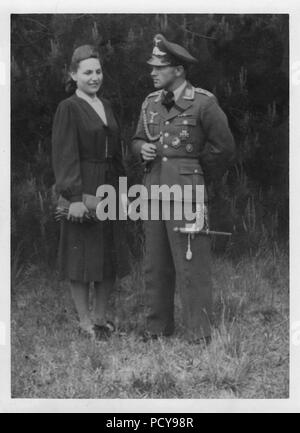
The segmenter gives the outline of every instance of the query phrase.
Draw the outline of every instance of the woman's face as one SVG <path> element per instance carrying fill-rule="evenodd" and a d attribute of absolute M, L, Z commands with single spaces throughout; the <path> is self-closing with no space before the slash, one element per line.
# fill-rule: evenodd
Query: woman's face
<path fill-rule="evenodd" d="M 81 61 L 78 66 L 77 71 L 71 73 L 72 78 L 77 84 L 77 88 L 90 96 L 95 96 L 102 84 L 103 80 L 103 74 L 101 65 L 99 59 L 94 58 L 90 58 Z"/>

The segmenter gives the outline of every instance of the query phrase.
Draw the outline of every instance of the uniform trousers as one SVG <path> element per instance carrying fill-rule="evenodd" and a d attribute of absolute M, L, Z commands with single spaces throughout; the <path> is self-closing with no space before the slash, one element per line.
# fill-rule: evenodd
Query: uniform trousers
<path fill-rule="evenodd" d="M 195 235 L 191 241 L 192 259 L 187 261 L 186 256 L 188 241 L 188 235 L 173 231 L 175 227 L 185 226 L 185 222 L 192 223 L 183 217 L 180 221 L 174 219 L 174 202 L 170 201 L 170 218 L 166 220 L 162 219 L 165 214 L 163 200 L 156 204 L 159 208 L 159 220 L 148 219 L 144 221 L 146 247 L 145 262 L 145 280 L 147 313 L 146 318 L 148 331 L 153 334 L 171 335 L 174 331 L 174 302 L 175 286 L 178 286 L 184 328 L 188 337 L 195 338 L 210 336 L 211 332 L 212 310 L 211 248 L 211 242 L 209 236 L 203 235 Z M 150 200 L 148 207 L 150 217 Z"/>

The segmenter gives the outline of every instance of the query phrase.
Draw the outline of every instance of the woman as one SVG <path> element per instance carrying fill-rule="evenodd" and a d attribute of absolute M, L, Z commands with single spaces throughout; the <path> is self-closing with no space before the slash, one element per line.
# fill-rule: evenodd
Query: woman
<path fill-rule="evenodd" d="M 56 182 L 56 190 L 62 197 L 70 202 L 68 218 L 61 222 L 61 227 L 58 260 L 59 266 L 59 279 L 70 279 L 72 296 L 79 316 L 81 330 L 94 337 L 109 337 L 114 329 L 114 325 L 107 320 L 107 308 L 109 294 L 113 288 L 116 276 L 122 277 L 128 273 L 127 255 L 123 231 L 119 221 L 86 222 L 83 217 L 89 212 L 83 201 L 83 193 L 95 195 L 98 186 L 102 184 L 118 185 L 118 176 L 124 176 L 120 138 L 120 132 L 109 102 L 96 96 L 103 82 L 103 74 L 98 52 L 93 46 L 85 45 L 79 47 L 74 51 L 70 67 L 70 77 L 77 86 L 76 92 L 70 97 L 62 101 L 57 108 L 53 124 L 52 145 L 53 165 Z M 95 295 L 94 310 L 91 316 L 89 309 L 89 285 L 94 281 Z M 118 245 L 114 244 L 117 239 Z"/>

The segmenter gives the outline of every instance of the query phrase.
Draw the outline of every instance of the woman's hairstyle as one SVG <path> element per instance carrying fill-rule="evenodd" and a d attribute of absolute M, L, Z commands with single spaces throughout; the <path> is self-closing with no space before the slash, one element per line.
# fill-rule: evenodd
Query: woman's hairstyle
<path fill-rule="evenodd" d="M 79 63 L 83 60 L 85 60 L 91 58 L 95 58 L 100 60 L 99 52 L 98 51 L 95 46 L 91 45 L 83 45 L 78 47 L 74 50 L 69 68 L 69 72 L 76 72 L 78 69 Z M 75 91 L 76 89 L 76 84 L 69 74 L 68 75 L 66 82 L 65 89 L 67 93 L 71 93 Z"/>
<path fill-rule="evenodd" d="M 85 60 L 89 58 L 95 58 L 100 60 L 99 52 L 97 50 L 95 46 L 91 45 L 83 45 L 78 47 L 74 50 L 71 60 L 70 67 L 71 68 L 69 68 L 71 72 L 76 72 L 78 68 L 79 63 L 83 60 Z"/>

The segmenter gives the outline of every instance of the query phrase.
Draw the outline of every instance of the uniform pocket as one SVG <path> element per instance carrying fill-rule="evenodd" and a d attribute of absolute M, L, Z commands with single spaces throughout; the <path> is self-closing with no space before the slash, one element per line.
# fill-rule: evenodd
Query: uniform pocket
<path fill-rule="evenodd" d="M 181 175 L 199 175 L 203 176 L 203 171 L 200 165 L 190 166 L 192 165 L 182 165 L 179 167 L 179 171 Z"/>
<path fill-rule="evenodd" d="M 147 124 L 147 125 L 148 130 L 152 136 L 153 135 L 159 134 L 160 130 L 160 124 L 158 119 L 156 119 L 151 122 L 148 119 Z"/>
<path fill-rule="evenodd" d="M 203 199 L 205 199 L 205 195 L 204 176 L 203 171 L 200 165 L 181 165 L 179 168 L 181 186 L 183 189 L 185 185 L 191 186 L 190 189 L 184 189 L 184 197 L 186 201 L 197 201 L 202 200 L 201 195 L 199 197 L 198 195 L 201 191 L 196 193 L 197 189 L 196 186 L 204 185 L 204 189 L 203 194 L 204 194 Z"/>
<path fill-rule="evenodd" d="M 177 118 L 175 122 L 175 125 L 178 126 L 196 126 L 197 124 L 197 118 L 189 117 L 183 117 L 181 118 Z"/>
<path fill-rule="evenodd" d="M 203 171 L 200 165 L 181 165 L 179 168 L 180 177 L 181 181 L 181 185 L 192 185 L 194 189 L 195 185 L 203 185 L 204 183 L 204 178 Z"/>

